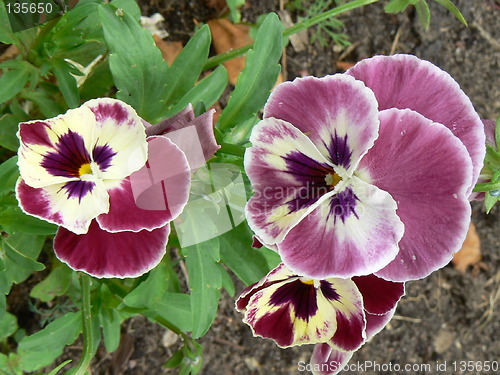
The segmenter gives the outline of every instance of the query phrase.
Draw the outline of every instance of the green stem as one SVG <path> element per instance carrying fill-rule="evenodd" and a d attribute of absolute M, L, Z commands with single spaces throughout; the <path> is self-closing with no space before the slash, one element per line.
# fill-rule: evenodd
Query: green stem
<path fill-rule="evenodd" d="M 283 36 L 287 37 L 322 22 L 327 19 L 348 11 L 376 2 L 379 0 L 357 0 L 341 5 L 314 17 L 305 20 L 283 31 Z M 253 47 L 253 43 L 248 45 L 217 55 L 209 59 L 205 65 L 204 70 L 208 69 L 244 54 Z"/>
<path fill-rule="evenodd" d="M 92 280 L 90 276 L 80 272 L 80 278 L 82 298 L 82 305 L 83 335 L 83 339 L 84 341 L 82 357 L 73 375 L 84 375 L 88 370 L 93 354 L 93 334 L 92 325 L 91 302 L 91 293 L 90 291 Z"/>

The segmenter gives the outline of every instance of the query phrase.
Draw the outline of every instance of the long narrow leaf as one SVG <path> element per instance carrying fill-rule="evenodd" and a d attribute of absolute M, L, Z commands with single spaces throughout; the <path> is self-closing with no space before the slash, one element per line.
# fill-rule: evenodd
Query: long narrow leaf
<path fill-rule="evenodd" d="M 12 69 L 4 73 L 0 78 L 0 103 L 10 100 L 12 98 L 22 90 L 28 81 L 30 74 L 30 70 L 24 69 L 22 64 L 20 69 Z"/>
<path fill-rule="evenodd" d="M 468 26 L 467 22 L 461 13 L 455 5 L 449 0 L 433 0 L 447 9 L 461 22 L 466 26 Z"/>
<path fill-rule="evenodd" d="M 164 117 L 168 117 L 177 113 L 186 107 L 190 103 L 196 106 L 196 103 L 203 102 L 206 107 L 210 107 L 212 105 L 219 99 L 226 87 L 228 82 L 227 73 L 226 69 L 221 65 L 208 76 L 203 79 L 199 83 L 183 96 L 181 100 L 176 104 L 166 113 Z"/>
<path fill-rule="evenodd" d="M 167 104 L 176 102 L 193 87 L 198 79 L 207 60 L 211 42 L 210 28 L 205 24 L 189 41 L 177 57 L 170 68 L 168 76 L 166 77 L 167 89 L 166 99 Z"/>
<path fill-rule="evenodd" d="M 192 337 L 196 339 L 204 335 L 211 325 L 216 315 L 222 282 L 219 260 L 219 240 L 216 238 L 184 248 L 182 251 L 186 258 L 186 263 L 189 275 L 189 283 L 191 290 L 191 309 L 193 321 Z"/>
<path fill-rule="evenodd" d="M 103 26 L 105 41 L 111 52 L 109 59 L 110 67 L 115 83 L 118 89 L 117 98 L 126 102 L 132 106 L 142 118 L 150 122 L 157 119 L 164 111 L 166 94 L 166 81 L 168 66 L 162 57 L 161 52 L 155 45 L 151 33 L 141 27 L 137 21 L 130 15 L 108 4 L 102 4 L 98 10 Z"/>
<path fill-rule="evenodd" d="M 76 80 L 70 73 L 72 67 L 67 63 L 63 60 L 54 60 L 52 64 L 54 74 L 58 81 L 60 90 L 66 102 L 70 108 L 75 108 L 79 106 L 80 99 Z"/>
<path fill-rule="evenodd" d="M 243 122 L 253 116 L 262 108 L 268 97 L 272 88 L 275 84 L 281 68 L 278 64 L 282 51 L 282 26 L 277 15 L 272 13 L 267 16 L 259 30 L 255 41 L 253 50 L 249 51 L 246 60 L 246 66 L 238 78 L 238 82 L 232 94 L 226 107 L 220 116 L 219 129 L 223 130 L 231 128 Z"/>

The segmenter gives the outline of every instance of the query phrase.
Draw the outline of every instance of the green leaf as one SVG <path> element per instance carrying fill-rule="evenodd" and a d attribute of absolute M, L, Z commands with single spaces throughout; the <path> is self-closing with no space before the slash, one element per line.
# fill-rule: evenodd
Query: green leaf
<path fill-rule="evenodd" d="M 181 348 L 173 354 L 167 362 L 161 367 L 165 368 L 175 368 L 179 367 L 184 359 L 184 352 Z"/>
<path fill-rule="evenodd" d="M 99 315 L 100 323 L 102 327 L 105 347 L 107 352 L 111 353 L 115 351 L 118 347 L 120 343 L 121 333 L 121 328 L 122 320 L 118 313 L 118 311 L 114 309 L 101 309 Z"/>
<path fill-rule="evenodd" d="M 0 241 L 0 258 L 2 258 L 6 266 L 5 271 L 0 272 L 0 293 L 7 294 L 10 290 L 12 283 L 19 283 L 24 281 L 30 276 L 32 272 L 42 270 L 46 267 L 43 264 L 36 261 L 43 246 L 45 240 L 45 236 L 37 236 L 22 234 L 14 234 L 6 237 L 2 237 Z"/>
<path fill-rule="evenodd" d="M 215 103 L 220 97 L 226 88 L 228 80 L 226 69 L 221 65 L 209 75 L 203 79 L 183 96 L 163 117 L 168 117 L 174 115 L 186 107 L 190 103 L 194 104 L 202 102 L 207 107 L 209 107 Z"/>
<path fill-rule="evenodd" d="M 163 59 L 160 51 L 156 46 L 150 32 L 142 28 L 136 20 L 129 14 L 120 12 L 110 4 L 102 4 L 98 10 L 103 26 L 105 41 L 111 53 L 109 61 L 115 84 L 118 89 L 117 98 L 131 105 L 141 117 L 150 122 L 160 117 L 165 112 L 166 84 L 168 65 Z"/>
<path fill-rule="evenodd" d="M 123 302 L 130 307 L 143 308 L 143 307 L 150 308 L 154 308 L 156 304 L 162 301 L 164 293 L 167 291 L 170 279 L 170 274 L 167 265 L 162 262 L 159 265 L 149 272 L 147 279 L 140 284 L 124 298 Z"/>
<path fill-rule="evenodd" d="M 261 250 L 252 248 L 252 238 L 253 234 L 245 220 L 235 228 L 218 237 L 220 242 L 220 252 L 222 262 L 228 266 L 245 285 L 249 285 L 258 281 L 267 274 L 270 269 L 268 263 Z"/>
<path fill-rule="evenodd" d="M 282 52 L 282 25 L 278 17 L 275 13 L 270 13 L 264 21 L 258 32 L 254 45 L 253 50 L 249 51 L 246 60 L 246 65 L 238 78 L 238 81 L 226 107 L 219 118 L 219 129 L 223 130 L 231 128 L 247 120 L 256 114 L 264 105 L 278 77 L 280 70 L 278 63 Z"/>
<path fill-rule="evenodd" d="M 3 208 L 0 212 L 0 224 L 6 232 L 11 234 L 20 233 L 24 233 L 40 235 L 46 235 L 55 234 L 57 227 L 56 225 L 26 214 L 17 206 L 10 206 Z"/>
<path fill-rule="evenodd" d="M 109 65 L 109 61 L 107 59 L 97 65 L 92 71 L 88 77 L 80 88 L 80 95 L 82 99 L 86 101 L 98 97 L 102 97 L 109 96 L 111 89 L 114 85 L 113 78 Z"/>
<path fill-rule="evenodd" d="M 426 1 L 425 0 L 421 0 L 417 2 L 414 5 L 420 22 L 424 28 L 424 29 L 428 29 L 430 24 L 430 16 L 431 18 L 429 7 Z"/>
<path fill-rule="evenodd" d="M 68 63 L 63 60 L 56 59 L 52 61 L 52 67 L 54 74 L 58 81 L 60 90 L 69 108 L 75 108 L 79 106 L 80 99 L 76 79 L 70 73 L 73 69 Z"/>
<path fill-rule="evenodd" d="M 192 335 L 195 339 L 204 335 L 211 325 L 216 315 L 220 293 L 220 289 L 222 285 L 222 279 L 219 261 L 219 240 L 215 238 L 182 249 L 189 275 L 189 284 L 191 291 L 191 309 L 193 320 L 193 326 Z"/>
<path fill-rule="evenodd" d="M 461 22 L 466 26 L 468 26 L 468 25 L 465 19 L 461 13 L 455 5 L 449 0 L 433 0 L 447 9 Z"/>
<path fill-rule="evenodd" d="M 398 13 L 404 11 L 404 10 L 409 4 L 409 0 L 391 0 L 386 6 L 385 4 L 384 11 L 387 13 Z"/>
<path fill-rule="evenodd" d="M 64 367 L 71 362 L 73 361 L 71 360 L 66 360 L 51 371 L 48 375 L 55 375 Z"/>
<path fill-rule="evenodd" d="M 44 280 L 39 283 L 32 289 L 30 293 L 30 297 L 39 299 L 43 302 L 47 302 L 53 300 L 57 296 L 64 295 L 69 288 L 71 284 L 72 276 L 72 270 L 64 264 L 59 264 L 53 268 L 51 272 Z"/>
<path fill-rule="evenodd" d="M 140 22 L 141 12 L 141 10 L 136 0 L 114 0 L 110 2 L 111 4 L 112 5 L 118 9 L 121 9 L 126 13 L 132 16 L 135 21 Z"/>
<path fill-rule="evenodd" d="M 0 341 L 1 341 L 12 335 L 17 329 L 18 328 L 16 316 L 7 312 L 3 316 L 3 318 L 0 318 Z"/>
<path fill-rule="evenodd" d="M 4 318 L 6 311 L 6 298 L 5 294 L 1 293 L 0 294 L 0 320 Z M 0 282 L 1 284 L 1 279 Z M 10 290 L 10 287 L 9 288 Z"/>
<path fill-rule="evenodd" d="M 17 156 L 14 156 L 9 159 L 3 162 L 0 166 L 0 195 L 10 192 L 13 192 L 15 188 L 16 182 L 19 176 L 19 170 L 17 164 Z"/>
<path fill-rule="evenodd" d="M 27 91 L 22 94 L 23 98 L 31 101 L 36 104 L 39 108 L 41 112 L 46 118 L 50 118 L 55 117 L 60 114 L 66 110 L 60 104 L 54 101 L 53 97 L 47 92 L 43 90 L 37 90 L 35 91 Z"/>
<path fill-rule="evenodd" d="M 192 331 L 193 327 L 192 304 L 190 295 L 179 293 L 172 293 L 168 292 L 163 295 L 162 300 L 156 304 L 155 309 L 157 314 L 171 323 L 184 332 Z"/>
<path fill-rule="evenodd" d="M 0 2 L 0 42 L 6 44 L 13 44 L 17 42 L 15 35 L 11 28 L 10 23 L 4 1 Z"/>
<path fill-rule="evenodd" d="M 26 65 L 22 64 L 19 69 L 11 69 L 3 74 L 0 78 L 0 87 L 2 88 L 0 91 L 0 103 L 6 102 L 12 98 L 22 90 L 25 86 L 30 76 L 30 71 L 22 67 Z"/>
<path fill-rule="evenodd" d="M 485 204 L 486 212 L 488 215 L 491 210 L 500 199 L 500 196 L 493 196 L 489 193 L 491 192 L 486 192 L 485 195 Z"/>
<path fill-rule="evenodd" d="M 222 280 L 222 287 L 226 290 L 230 297 L 234 297 L 235 293 L 235 286 L 228 272 L 227 272 L 225 268 L 222 267 L 220 268 Z"/>
<path fill-rule="evenodd" d="M 175 103 L 190 90 L 198 79 L 207 60 L 211 42 L 211 35 L 208 25 L 203 25 L 189 41 L 174 61 L 168 72 L 166 79 L 167 86 L 167 90 L 165 99 L 167 103 Z"/>
<path fill-rule="evenodd" d="M 233 23 L 239 23 L 241 20 L 241 15 L 240 8 L 245 4 L 245 0 L 227 0 L 226 2 L 228 7 L 229 7 L 230 12 L 230 16 Z"/>
<path fill-rule="evenodd" d="M 74 342 L 82 330 L 82 318 L 80 312 L 71 312 L 54 321 L 42 330 L 30 336 L 23 338 L 19 344 L 18 348 L 18 352 L 21 357 L 22 368 L 26 371 L 35 371 L 48 365 L 54 361 L 57 357 L 61 355 L 65 346 Z"/>

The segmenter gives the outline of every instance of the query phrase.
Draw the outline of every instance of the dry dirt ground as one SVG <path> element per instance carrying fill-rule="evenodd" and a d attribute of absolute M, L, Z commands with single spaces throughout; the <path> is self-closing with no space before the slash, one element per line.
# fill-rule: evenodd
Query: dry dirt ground
<path fill-rule="evenodd" d="M 380 369 L 359 369 L 344 374 L 388 374 L 399 373 L 382 366 L 411 365 L 413 370 L 400 372 L 410 374 L 484 374 L 489 372 L 472 369 L 462 370 L 463 361 L 485 362 L 494 361 L 500 364 L 500 206 L 486 216 L 481 204 L 473 204 L 473 218 L 482 242 L 482 264 L 464 274 L 448 266 L 424 280 L 407 283 L 407 296 L 400 303 L 395 316 L 386 329 L 355 354 L 350 363 L 363 365 L 370 363 L 380 365 Z M 324 48 L 317 43 L 308 45 L 306 50 L 298 53 L 288 46 L 286 72 L 289 80 L 304 73 L 320 76 L 337 72 L 337 59 L 350 63 L 377 54 L 410 53 L 431 61 L 451 74 L 469 96 L 482 117 L 493 119 L 500 110 L 500 30 L 497 23 L 500 18 L 500 2 L 491 0 L 458 0 L 454 2 L 469 22 L 469 28 L 464 27 L 443 8 L 431 1 L 431 25 L 428 31 L 422 29 L 413 10 L 396 16 L 383 14 L 384 2 L 371 5 L 341 17 L 346 26 L 344 31 L 353 43 L 351 48 L 342 51 L 331 44 Z M 270 341 L 252 337 L 250 329 L 241 322 L 241 316 L 235 312 L 233 299 L 224 294 L 220 304 L 220 312 L 211 330 L 201 341 L 204 347 L 204 360 L 203 375 L 308 374 L 300 371 L 299 362 L 308 363 L 312 347 L 307 346 L 281 350 Z M 121 349 L 112 357 L 101 353 L 93 367 L 93 374 L 161 375 L 177 372 L 160 368 L 178 343 L 167 348 L 163 343 L 165 332 L 142 317 L 127 322 Z M 217 16 L 217 11 L 206 6 L 205 0 L 150 0 L 140 2 L 145 15 L 160 11 L 166 19 L 165 25 L 170 34 L 169 39 L 185 41 L 193 34 L 194 21 L 204 22 Z M 249 5 L 243 12 L 243 21 L 255 22 L 258 15 L 279 9 L 279 0 L 246 1 Z M 244 286 L 237 283 L 237 292 Z"/>

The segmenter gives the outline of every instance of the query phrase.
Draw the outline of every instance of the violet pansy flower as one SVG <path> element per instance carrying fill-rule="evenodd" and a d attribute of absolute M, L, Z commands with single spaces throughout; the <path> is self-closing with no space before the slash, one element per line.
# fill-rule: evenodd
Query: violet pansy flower
<path fill-rule="evenodd" d="M 470 221 L 469 195 L 478 177 L 484 155 L 484 132 L 482 123 L 467 97 L 449 75 L 430 63 L 407 54 L 363 60 L 346 73 L 318 78 L 311 77 L 299 78 L 276 87 L 265 106 L 263 120 L 255 126 L 251 138 L 252 145 L 245 154 L 245 168 L 255 192 L 246 209 L 249 225 L 262 242 L 277 249 L 285 265 L 296 274 L 316 279 L 343 278 L 373 274 L 391 281 L 404 281 L 422 278 L 449 262 L 464 240 Z"/>
<path fill-rule="evenodd" d="M 338 352 L 337 356 L 348 360 L 354 351 L 358 349 L 365 341 L 383 328 L 393 315 L 398 301 L 404 294 L 404 284 L 387 281 L 372 275 L 345 279 L 335 278 L 320 280 L 301 277 L 288 269 L 284 264 L 280 264 L 261 280 L 245 289 L 236 302 L 237 309 L 245 314 L 243 321 L 251 327 L 254 335 L 272 339 L 281 347 L 308 344 L 318 344 L 313 357 L 314 361 L 321 361 L 327 350 L 329 358 L 332 351 Z"/>
<path fill-rule="evenodd" d="M 145 127 L 141 119 L 129 105 L 115 99 L 94 99 L 55 118 L 21 123 L 18 134 L 21 143 L 18 162 L 21 176 L 17 184 L 16 191 L 20 206 L 24 212 L 60 226 L 54 240 L 55 255 L 74 269 L 84 271 L 95 277 L 135 277 L 152 269 L 163 257 L 170 230 L 169 222 L 179 215 L 187 201 L 190 182 L 189 164 L 185 155 L 169 138 L 161 136 L 146 137 Z M 140 203 L 144 196 L 151 197 L 152 190 L 157 192 L 164 198 L 156 202 L 156 207 L 143 209 Z"/>

